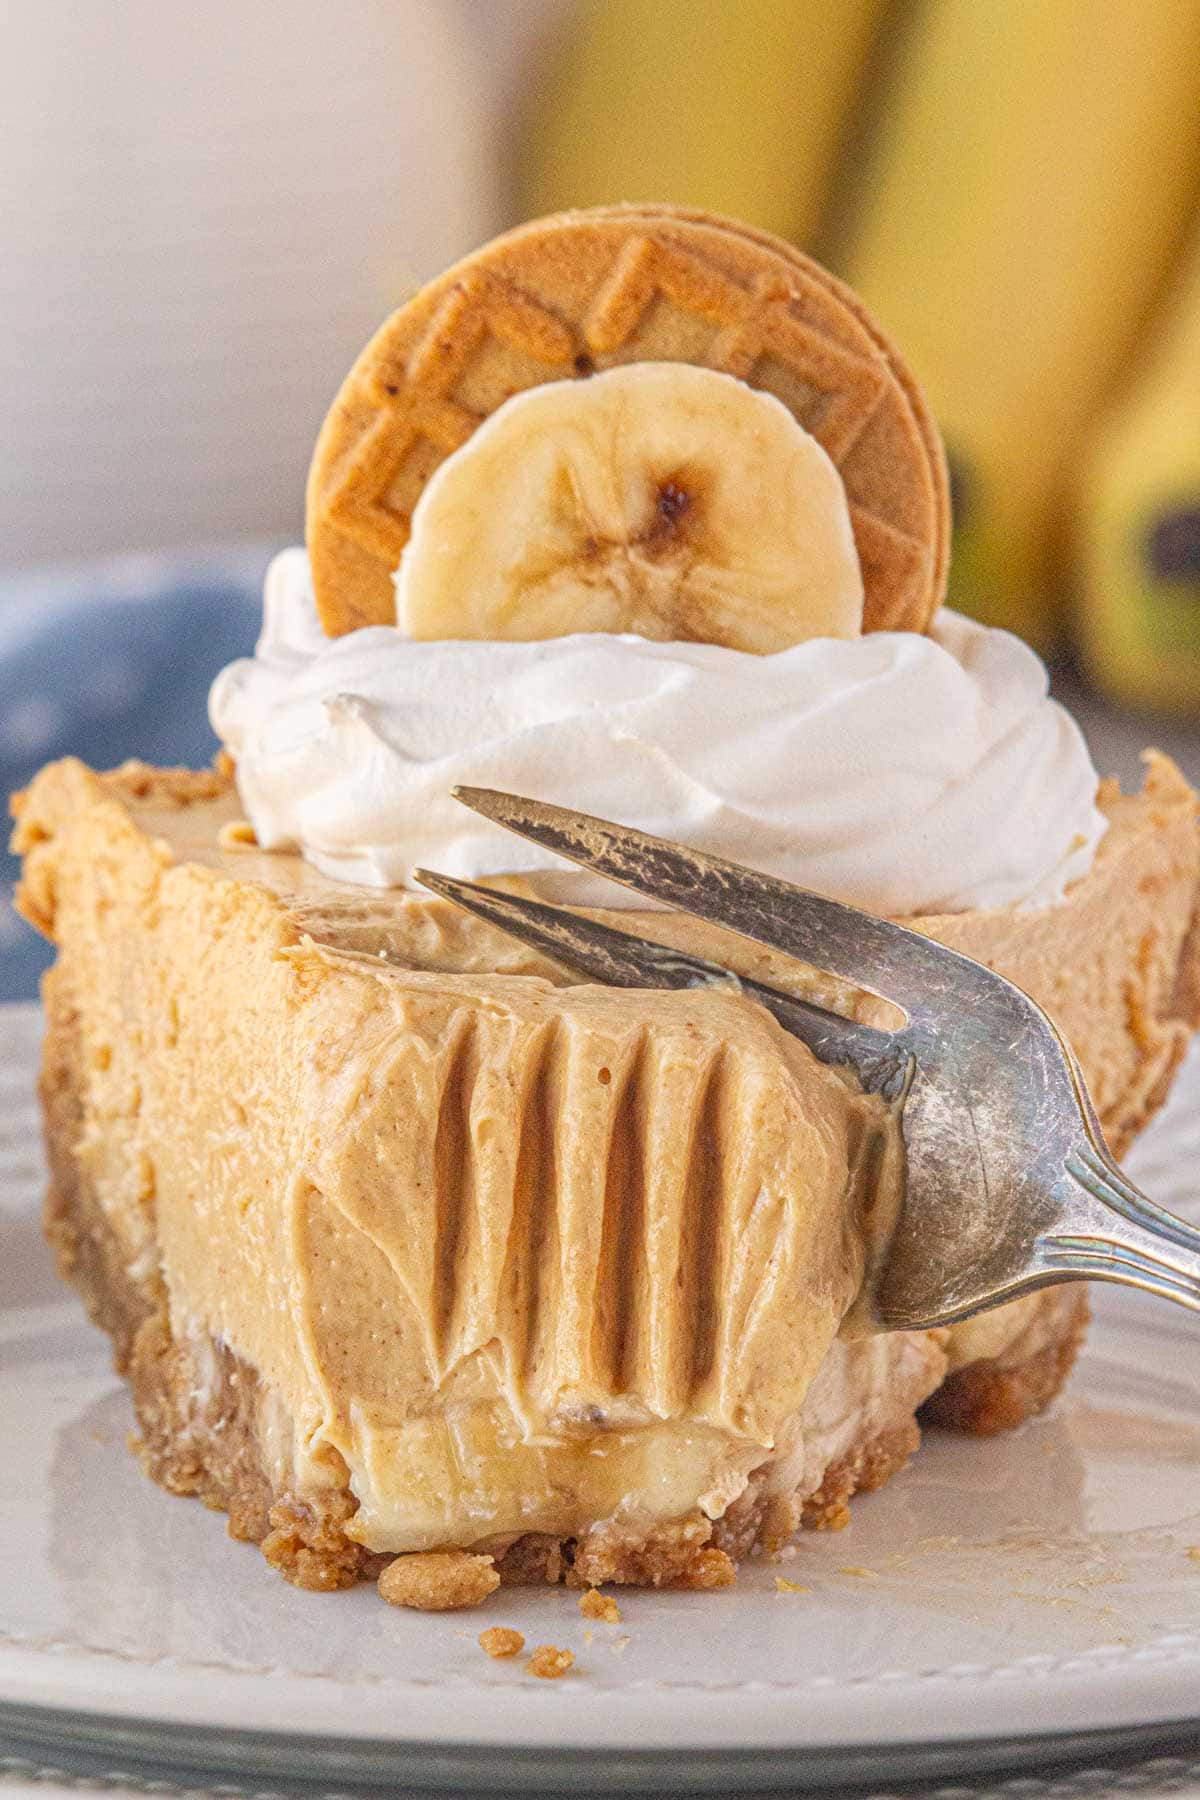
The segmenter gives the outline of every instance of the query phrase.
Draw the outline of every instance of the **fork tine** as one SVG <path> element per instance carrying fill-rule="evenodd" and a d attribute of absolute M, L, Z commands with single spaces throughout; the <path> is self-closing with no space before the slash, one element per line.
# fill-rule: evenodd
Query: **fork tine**
<path fill-rule="evenodd" d="M 550 957 L 611 985 L 691 988 L 718 987 L 738 991 L 742 984 L 734 974 L 722 966 L 582 918 L 546 903 L 500 892 L 472 882 L 419 868 L 414 871 L 416 881 Z"/>
<path fill-rule="evenodd" d="M 948 969 L 947 959 L 958 965 L 959 980 L 977 985 L 977 965 L 903 927 L 757 871 L 615 823 L 544 802 L 471 786 L 456 786 L 452 794 L 470 809 L 575 863 L 672 908 L 692 913 L 869 989 L 901 1006 L 912 1017 L 930 1017 L 930 998 L 943 992 L 957 971 Z"/>
<path fill-rule="evenodd" d="M 717 964 L 535 900 L 500 893 L 477 884 L 419 869 L 414 877 L 425 886 L 574 971 L 607 985 L 676 989 L 712 988 L 744 993 L 765 1006 L 789 1032 L 801 1039 L 824 1062 L 853 1065 L 865 1085 L 875 1088 L 901 1073 L 909 1053 L 893 1035 L 850 1020 L 804 1000 L 737 975 Z"/>

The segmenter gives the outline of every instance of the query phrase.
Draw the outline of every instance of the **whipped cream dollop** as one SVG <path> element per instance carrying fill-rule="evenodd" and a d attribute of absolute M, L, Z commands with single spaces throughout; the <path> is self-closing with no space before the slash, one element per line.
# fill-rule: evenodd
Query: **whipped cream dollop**
<path fill-rule="evenodd" d="M 479 818 L 450 797 L 455 783 L 495 787 L 570 806 L 676 839 L 886 915 L 1052 904 L 1089 868 L 1106 823 L 1097 806 L 1097 775 L 1077 724 L 1048 694 L 1044 665 L 1019 639 L 943 610 L 929 635 L 879 632 L 851 640 L 815 639 L 764 657 L 709 645 L 591 633 L 535 642 L 411 641 L 394 627 L 369 627 L 329 640 L 317 619 L 306 552 L 292 548 L 275 559 L 266 579 L 263 629 L 254 658 L 232 663 L 215 681 L 209 705 L 214 730 L 236 760 L 238 785 L 250 822 L 264 848 L 295 848 L 330 877 L 380 887 L 408 884 L 419 865 L 462 877 L 526 875 L 543 894 L 584 905 L 633 906 L 636 898 Z"/>

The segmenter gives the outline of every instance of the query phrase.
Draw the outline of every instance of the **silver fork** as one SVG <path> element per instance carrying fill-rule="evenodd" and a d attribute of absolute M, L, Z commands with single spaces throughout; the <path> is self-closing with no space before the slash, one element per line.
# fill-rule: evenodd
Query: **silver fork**
<path fill-rule="evenodd" d="M 851 1067 L 864 1087 L 902 1105 L 907 1194 L 873 1298 L 876 1324 L 883 1329 L 918 1329 L 948 1324 L 1056 1282 L 1095 1278 L 1140 1288 L 1200 1311 L 1200 1231 L 1153 1203 L 1126 1178 L 1108 1151 L 1076 1058 L 1046 1013 L 1007 979 L 917 933 L 742 866 L 589 815 L 492 790 L 459 787 L 454 795 L 471 809 L 567 859 L 654 901 L 703 918 L 876 994 L 900 1008 L 908 1022 L 891 1032 L 860 1023 L 706 961 L 553 906 L 421 870 L 416 877 L 426 886 L 592 981 L 640 988 L 732 987 L 762 1004 L 825 1063 Z"/>

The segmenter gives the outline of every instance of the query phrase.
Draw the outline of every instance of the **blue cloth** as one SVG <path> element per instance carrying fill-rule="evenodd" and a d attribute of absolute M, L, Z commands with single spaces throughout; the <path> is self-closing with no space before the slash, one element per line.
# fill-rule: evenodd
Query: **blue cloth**
<path fill-rule="evenodd" d="M 0 799 L 24 786 L 42 763 L 70 753 L 103 770 L 132 757 L 167 765 L 205 766 L 217 748 L 207 720 L 207 692 L 221 666 L 252 651 L 259 627 L 262 577 L 273 546 L 263 545 L 222 551 L 130 557 L 73 569 L 13 574 L 0 579 Z M 11 909 L 16 860 L 6 852 L 0 860 L 0 1000 L 31 999 L 53 952 Z"/>

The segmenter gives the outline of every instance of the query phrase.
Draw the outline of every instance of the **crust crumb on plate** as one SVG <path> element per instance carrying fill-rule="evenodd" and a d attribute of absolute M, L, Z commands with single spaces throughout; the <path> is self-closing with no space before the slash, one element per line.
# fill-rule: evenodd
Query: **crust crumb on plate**
<path fill-rule="evenodd" d="M 571 1650 L 550 1645 L 542 1645 L 535 1649 L 527 1665 L 528 1672 L 541 1679 L 558 1679 L 567 1673 L 574 1666 L 575 1658 Z"/>
<path fill-rule="evenodd" d="M 579 1598 L 579 1612 L 585 1617 L 613 1624 L 621 1622 L 621 1614 L 616 1600 L 594 1588 L 588 1588 Z"/>
<path fill-rule="evenodd" d="M 459 1551 L 419 1552 L 398 1556 L 383 1570 L 378 1580 L 378 1591 L 389 1604 L 431 1611 L 453 1610 L 477 1605 L 500 1585 L 500 1576 L 491 1557 Z"/>
<path fill-rule="evenodd" d="M 494 1659 L 510 1658 L 519 1654 L 524 1647 L 525 1641 L 523 1634 L 511 1627 L 495 1626 L 485 1630 L 479 1635 L 478 1642 L 488 1656 Z"/>

